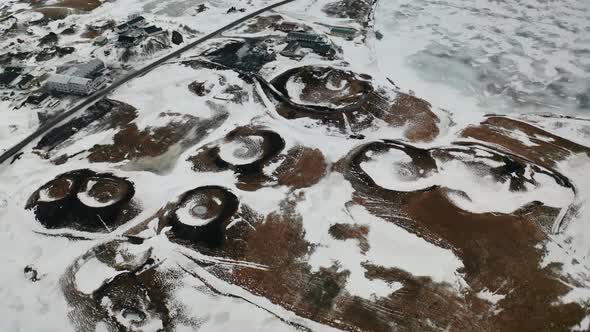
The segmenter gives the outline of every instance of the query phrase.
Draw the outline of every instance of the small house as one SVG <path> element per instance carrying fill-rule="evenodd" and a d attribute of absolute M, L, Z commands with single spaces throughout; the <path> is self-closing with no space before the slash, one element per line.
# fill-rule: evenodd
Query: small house
<path fill-rule="evenodd" d="M 31 94 L 27 97 L 26 102 L 27 103 L 35 105 L 38 105 L 44 101 L 49 97 L 49 94 L 44 92 L 39 92 Z"/>
<path fill-rule="evenodd" d="M 97 36 L 99 37 L 95 38 L 93 44 L 97 46 L 103 46 L 107 44 L 108 42 L 108 38 L 104 36 Z"/>
<path fill-rule="evenodd" d="M 28 74 L 24 74 L 21 79 L 17 84 L 18 88 L 22 90 L 25 90 L 31 87 L 34 81 L 35 77 L 32 75 Z"/>
<path fill-rule="evenodd" d="M 76 66 L 76 70 L 73 72 L 72 76 L 82 77 L 85 78 L 89 78 L 100 72 L 105 69 L 104 62 L 98 59 L 94 59 L 90 61 Z"/>
<path fill-rule="evenodd" d="M 147 36 L 154 36 L 162 33 L 165 31 L 161 28 L 153 25 L 152 26 L 148 26 L 150 27 L 143 28 L 144 31 Z"/>
<path fill-rule="evenodd" d="M 288 32 L 292 32 L 300 29 L 300 28 L 299 24 L 292 22 L 283 22 L 275 28 L 277 30 L 288 33 Z"/>
<path fill-rule="evenodd" d="M 136 16 L 130 20 L 116 27 L 116 32 L 121 33 L 127 31 L 127 30 L 137 28 L 143 25 L 146 21 L 144 17 L 142 16 Z"/>
<path fill-rule="evenodd" d="M 328 54 L 332 49 L 332 45 L 329 39 L 325 35 L 321 35 L 313 33 L 301 32 L 292 32 L 287 34 L 287 38 L 288 46 L 281 52 L 284 56 L 283 52 L 295 49 L 295 45 L 292 43 L 297 43 L 299 47 L 312 49 L 315 52 L 322 55 Z M 292 52 L 286 52 L 287 55 Z"/>
<path fill-rule="evenodd" d="M 332 27 L 330 31 L 330 34 L 336 36 L 344 38 L 348 40 L 352 40 L 353 39 L 357 36 L 358 32 L 356 29 L 347 27 Z"/>
<path fill-rule="evenodd" d="M 79 77 L 71 77 L 70 81 L 68 82 L 70 93 L 80 95 L 87 95 L 93 92 L 95 88 L 95 81 L 91 79 L 87 78 Z"/>
<path fill-rule="evenodd" d="M 0 75 L 0 87 L 9 87 L 16 79 L 20 74 L 19 72 L 9 71 L 7 67 Z"/>
<path fill-rule="evenodd" d="M 48 90 L 57 92 L 66 93 L 70 93 L 69 82 L 71 78 L 71 76 L 59 74 L 52 74 L 48 79 L 45 86 Z"/>
<path fill-rule="evenodd" d="M 140 39 L 136 37 L 132 36 L 124 35 L 120 35 L 117 41 L 119 46 L 124 47 L 131 47 L 137 45 L 140 41 Z"/>

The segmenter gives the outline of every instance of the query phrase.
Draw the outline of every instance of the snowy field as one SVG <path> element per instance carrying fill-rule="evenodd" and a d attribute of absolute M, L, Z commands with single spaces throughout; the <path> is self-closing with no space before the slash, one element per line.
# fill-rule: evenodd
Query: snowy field
<path fill-rule="evenodd" d="M 375 45 L 379 60 L 379 66 L 385 74 L 398 77 L 396 82 L 432 101 L 439 101 L 442 106 L 456 109 L 457 99 L 464 105 L 465 112 L 478 108 L 490 113 L 537 112 L 547 112 L 565 114 L 584 114 L 590 111 L 590 66 L 588 50 L 590 46 L 590 4 L 583 0 L 543 1 L 467 1 L 461 0 L 439 1 L 395 1 L 378 1 L 375 19 L 375 29 L 384 36 Z"/>
<path fill-rule="evenodd" d="M 297 0 L 264 15 L 264 19 L 298 23 L 311 31 L 328 35 L 336 52 L 331 58 L 309 51 L 301 61 L 280 55 L 286 34 L 269 25 L 250 33 L 252 20 L 127 83 L 107 96 L 108 113 L 44 150 L 28 146 L 13 164 L 0 164 L 0 261 L 3 273 L 0 289 L 0 331 L 398 331 L 439 331 L 586 330 L 590 329 L 590 183 L 590 154 L 589 83 L 590 6 L 581 0 L 563 0 L 563 5 L 542 2 L 380 1 L 355 18 L 327 15 L 325 8 L 339 3 L 328 0 Z M 268 0 L 208 1 L 107 0 L 91 12 L 76 13 L 33 30 L 35 38 L 73 24 L 80 26 L 141 13 L 151 22 L 171 30 L 187 26 L 192 33 L 185 43 L 272 2 Z M 42 63 L 41 70 L 50 71 L 62 63 L 98 57 L 120 73 L 146 64 L 183 44 L 120 63 L 116 54 L 96 51 L 79 33 L 60 37 L 60 46 L 76 46 L 79 52 Z M 262 62 L 257 78 L 236 67 L 240 61 L 219 64 L 211 52 L 242 38 L 264 44 L 277 54 Z M 6 120 L 0 128 L 0 143 L 9 146 L 38 126 L 34 110 L 25 108 L 19 113 L 0 108 Z M 273 80 L 289 70 L 300 70 L 301 75 L 286 81 L 289 102 L 280 98 Z M 350 26 L 360 31 L 352 40 L 329 35 L 331 26 Z M 333 79 L 319 86 L 323 77 L 308 78 L 312 68 L 334 67 Z M 34 9 L 17 1 L 7 3 L 22 18 L 30 17 Z M 235 52 L 238 59 L 254 53 L 246 43 Z M 310 84 L 333 98 L 324 101 L 309 88 Z M 33 49 L 23 42 L 20 51 Z M 490 118 L 487 113 L 507 114 Z"/>

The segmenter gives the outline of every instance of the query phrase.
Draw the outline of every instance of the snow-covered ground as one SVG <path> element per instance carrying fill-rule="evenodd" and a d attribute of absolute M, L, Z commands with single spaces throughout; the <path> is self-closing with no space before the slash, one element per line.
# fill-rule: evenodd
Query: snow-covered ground
<path fill-rule="evenodd" d="M 586 0 L 538 1 L 519 0 L 515 1 L 468 0 L 418 1 L 395 0 L 391 1 L 378 1 L 375 28 L 383 37 L 374 43 L 381 70 L 404 88 L 414 90 L 419 95 L 440 105 L 457 111 L 457 100 L 466 113 L 479 109 L 492 113 L 532 112 L 541 111 L 558 113 L 581 114 L 590 111 L 590 66 L 588 49 L 590 45 L 590 6 Z"/>
<path fill-rule="evenodd" d="M 203 186 L 224 186 L 256 217 L 246 222 L 253 229 L 264 226 L 265 216 L 280 215 L 287 224 L 300 220 L 302 232 L 300 240 L 309 251 L 288 263 L 306 264 L 314 276 L 334 268 L 347 277 L 339 292 L 367 304 L 404 294 L 405 283 L 372 277 L 367 265 L 410 274 L 414 281 L 443 289 L 445 296 L 461 299 L 468 293 L 488 304 L 495 316 L 512 290 L 493 289 L 469 279 L 460 248 L 442 244 L 445 239 L 433 239 L 403 223 L 398 224 L 374 214 L 342 171 L 348 155 L 362 144 L 383 139 L 404 139 L 403 128 L 384 127 L 380 121 L 360 139 L 349 139 L 347 134 L 331 131 L 308 119 L 286 120 L 276 110 L 276 105 L 257 82 L 246 82 L 237 72 L 182 64 L 212 46 L 208 43 L 120 87 L 108 97 L 135 107 L 137 116 L 122 128 L 93 125 L 76 133 L 44 158 L 28 150 L 12 165 L 0 164 L 0 259 L 3 275 L 0 291 L 0 331 L 76 331 L 84 328 L 71 322 L 72 302 L 64 294 L 64 273 L 75 266 L 74 286 L 84 297 L 117 278 L 134 264 L 122 250 L 113 263 L 84 255 L 129 233 L 146 239 L 135 250 L 158 258 L 157 271 L 176 278 L 170 289 L 179 308 L 190 308 L 191 319 L 176 326 L 176 330 L 227 331 L 292 331 L 299 324 L 315 331 L 331 331 L 341 321 L 323 325 L 296 309 L 297 304 L 270 299 L 228 282 L 186 257 L 195 257 L 224 267 L 241 264 L 261 269 L 277 267 L 210 256 L 170 241 L 155 217 L 187 191 Z M 441 134 L 422 148 L 447 148 L 460 138 L 460 130 L 483 121 L 485 112 L 528 113 L 531 109 L 571 114 L 584 111 L 583 95 L 588 94 L 590 69 L 582 50 L 590 43 L 583 31 L 590 33 L 588 6 L 580 0 L 564 0 L 558 11 L 549 16 L 549 5 L 479 1 L 467 5 L 459 0 L 437 2 L 419 1 L 377 1 L 375 26 L 351 42 L 334 36 L 330 40 L 343 51 L 333 61 L 311 53 L 299 62 L 279 55 L 259 72 L 268 81 L 291 68 L 307 65 L 328 65 L 371 75 L 375 86 L 391 86 L 387 79 L 429 101 L 441 124 Z M 485 172 L 504 166 L 482 150 L 475 157 L 467 155 L 451 160 L 437 160 L 438 170 L 417 178 L 406 168 L 412 159 L 400 150 L 371 155 L 360 167 L 380 188 L 396 192 L 416 192 L 437 185 L 465 195 L 449 194 L 450 202 L 464 214 L 508 215 L 532 202 L 568 211 L 566 227 L 558 234 L 528 240 L 544 254 L 538 269 L 558 262 L 564 267 L 556 273 L 571 290 L 564 296 L 555 298 L 555 304 L 586 303 L 590 297 L 590 229 L 588 225 L 590 156 L 580 153 L 556 162 L 555 170 L 571 180 L 576 194 L 546 174 L 526 172 L 525 190 L 514 191 Z M 64 229 L 45 229 L 36 221 L 34 212 L 25 208 L 32 193 L 60 174 L 85 168 L 113 174 L 133 182 L 139 215 L 106 235 Z M 267 128 L 282 136 L 286 151 L 298 146 L 320 150 L 327 167 L 322 179 L 309 187 L 298 188 L 272 183 L 253 189 L 240 187 L 236 171 L 195 172 L 189 160 L 204 145 L 222 141 L 219 157 L 230 164 L 241 165 L 260 159 L 262 152 L 244 156 L 248 142 L 223 140 L 228 133 L 240 126 Z M 269 4 L 270 0 L 197 2 L 193 1 L 119 0 L 106 2 L 90 13 L 67 16 L 64 25 L 92 23 L 109 18 L 119 21 L 137 12 L 166 29 L 190 26 L 196 38 L 245 14 L 226 12 L 229 7 L 245 8 L 247 12 Z M 298 0 L 275 11 L 289 21 L 303 22 L 318 32 L 328 33 L 326 24 L 363 28 L 354 20 L 328 17 L 321 9 L 331 1 Z M 522 119 L 583 145 L 590 145 L 588 121 L 527 115 Z M 0 110 L 6 120 L 0 128 L 0 143 L 9 145 L 36 128 L 34 111 Z M 117 59 L 96 51 L 77 35 L 60 37 L 62 46 L 75 45 L 79 52 L 43 63 L 46 71 L 64 62 L 91 58 L 91 52 L 116 68 Z M 117 144 L 128 147 L 126 158 L 117 162 L 91 162 L 88 158 L 93 147 Z M 175 212 L 185 226 L 207 226 L 215 220 L 200 217 L 207 209 L 187 203 Z M 178 129 L 187 124 L 193 126 L 172 143 L 164 134 L 164 153 L 145 148 L 159 130 Z M 95 184 L 90 182 L 86 188 L 78 188 L 77 198 L 90 207 L 101 208 L 114 202 L 101 203 L 87 193 Z M 330 232 L 335 224 L 368 229 L 345 239 L 337 238 Z M 150 133 L 128 146 L 116 135 L 125 130 Z M 115 313 L 114 303 L 104 304 L 116 319 L 130 325 L 142 315 Z M 506 134 L 530 148 L 537 146 L 525 132 L 515 130 Z M 192 82 L 203 82 L 207 91 L 201 96 L 188 89 Z M 56 21 L 47 28 L 33 28 L 37 37 L 59 27 Z M 23 270 L 30 264 L 37 272 L 36 282 L 27 278 Z M 240 102 L 232 101 L 230 87 L 247 95 Z M 135 59 L 130 65 L 141 66 L 159 55 Z M 302 90 L 302 82 L 290 82 L 290 92 Z M 164 323 L 156 317 L 148 327 L 156 329 Z M 272 175 L 278 162 L 274 161 L 263 173 Z M 546 144 L 556 143 L 548 136 L 535 137 Z M 41 191 L 41 202 L 52 203 L 53 199 Z M 227 33 L 237 39 L 243 26 Z M 210 8 L 204 13 L 195 12 L 201 3 Z M 283 36 L 274 30 L 256 36 Z M 292 211 L 285 212 L 285 202 L 295 202 Z M 22 18 L 31 9 L 19 4 Z M 287 242 L 271 243 L 280 249 L 291 244 Z M 474 159 L 486 167 L 472 167 Z M 344 84 L 333 88 L 347 93 Z M 56 161 L 63 155 L 71 157 L 64 162 Z M 579 319 L 582 328 L 590 321 Z M 399 217 L 411 221 L 410 214 Z"/>

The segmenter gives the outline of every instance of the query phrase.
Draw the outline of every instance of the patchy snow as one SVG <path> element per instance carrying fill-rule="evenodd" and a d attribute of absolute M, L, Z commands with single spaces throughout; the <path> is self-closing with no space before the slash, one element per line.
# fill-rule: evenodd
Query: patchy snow
<path fill-rule="evenodd" d="M 465 193 L 467 197 L 455 192 L 450 192 L 449 197 L 458 207 L 475 213 L 494 212 L 510 213 L 530 202 L 538 201 L 552 207 L 567 207 L 572 202 L 574 194 L 570 189 L 558 185 L 554 179 L 542 173 L 533 173 L 528 167 L 526 177 L 534 180 L 535 184 L 525 183 L 526 191 L 510 191 L 510 181 L 500 182 L 490 174 L 482 174 L 477 168 L 471 167 L 462 160 L 438 161 L 438 170 L 424 175 L 422 170 L 414 170 L 409 156 L 399 149 L 390 149 L 388 152 L 372 156 L 370 160 L 363 162 L 360 167 L 381 187 L 396 191 L 415 191 L 438 185 L 460 192 Z M 492 168 L 499 165 L 491 164 Z"/>
<path fill-rule="evenodd" d="M 491 291 L 486 288 L 484 288 L 484 289 L 478 292 L 477 295 L 479 298 L 489 302 L 495 305 L 506 297 L 506 295 L 499 294 Z"/>
<path fill-rule="evenodd" d="M 328 130 L 306 119 L 288 120 L 278 116 L 266 96 L 261 96 L 264 106 L 251 98 L 242 105 L 218 100 L 213 96 L 227 96 L 220 81 L 243 86 L 248 93 L 261 90 L 243 83 L 235 72 L 192 68 L 179 63 L 211 46 L 206 44 L 128 83 L 108 96 L 135 106 L 139 115 L 135 121 L 139 129 L 168 125 L 170 120 L 159 113 L 170 112 L 207 119 L 216 114 L 210 103 L 230 114 L 224 124 L 183 153 L 167 174 L 158 174 L 107 163 L 91 163 L 82 155 L 58 166 L 24 149 L 25 154 L 12 165 L 0 165 L 0 219 L 10 221 L 0 224 L 0 260 L 3 264 L 3 283 L 0 295 L 7 305 L 2 307 L 1 331 L 34 331 L 42 328 L 48 331 L 70 331 L 75 329 L 67 317 L 70 309 L 60 289 L 62 272 L 84 252 L 108 239 L 119 238 L 128 230 L 152 217 L 162 206 L 184 192 L 205 185 L 224 185 L 238 196 L 240 203 L 263 215 L 280 210 L 279 204 L 290 195 L 302 199 L 295 212 L 301 215 L 306 239 L 315 249 L 308 260 L 314 270 L 335 265 L 351 274 L 344 288 L 352 294 L 369 300 L 401 291 L 402 284 L 367 279 L 363 263 L 404 270 L 413 275 L 429 277 L 459 293 L 466 286 L 460 271 L 464 264 L 451 250 L 440 248 L 398 226 L 374 216 L 360 206 L 351 204 L 353 189 L 340 173 L 331 173 L 311 188 L 298 190 L 269 186 L 249 193 L 238 189 L 234 172 L 196 174 L 186 160 L 202 145 L 221 140 L 230 130 L 242 125 L 265 125 L 283 135 L 289 148 L 297 144 L 322 150 L 330 167 L 358 145 L 372 140 L 403 137 L 403 128 L 376 128 L 366 132 L 365 140 L 349 140 L 344 133 Z M 490 104 L 498 111 L 524 109 L 504 106 L 510 102 L 495 104 L 497 96 L 487 99 L 471 70 L 427 59 L 444 55 L 452 41 L 438 36 L 448 36 L 459 40 L 483 29 L 461 31 L 476 13 L 453 20 L 443 2 L 378 1 L 377 29 L 385 36 L 379 41 L 371 30 L 364 42 L 333 39 L 343 51 L 333 62 L 311 53 L 299 62 L 279 56 L 260 72 L 268 80 L 285 70 L 302 65 L 333 65 L 372 75 L 381 84 L 389 78 L 432 103 L 438 115 L 441 108 L 452 110 L 452 121 L 433 146 L 449 144 L 463 125 L 478 123 Z M 33 212 L 23 209 L 32 192 L 61 173 L 82 168 L 117 173 L 136 184 L 136 199 L 141 209 L 138 216 L 109 235 L 78 234 L 91 239 L 82 241 L 38 234 L 46 231 L 35 220 Z M 453 193 L 450 197 L 460 208 L 476 212 L 511 212 L 533 199 L 566 210 L 574 198 L 572 193 L 544 174 L 526 174 L 538 184 L 527 184 L 527 192 L 511 192 L 507 186 L 466 166 L 465 162 L 475 157 L 464 154 L 456 161 L 440 163 L 436 173 L 406 168 L 411 159 L 405 153 L 390 151 L 362 164 L 362 168 L 380 185 L 393 190 L 410 191 L 438 184 L 465 193 L 469 199 Z M 156 218 L 140 234 L 173 264 L 202 273 L 203 280 L 224 291 L 244 297 L 250 302 L 201 291 L 207 287 L 197 279 L 187 276 L 175 291 L 174 297 L 190 308 L 204 331 L 246 330 L 269 331 L 296 331 L 295 327 L 284 323 L 281 318 L 300 323 L 315 331 L 333 331 L 329 327 L 298 317 L 292 312 L 207 274 L 200 266 L 185 261 L 159 231 Z M 110 17 L 120 22 L 133 13 L 142 13 L 149 21 L 172 31 L 187 26 L 195 32 L 184 35 L 187 42 L 243 15 L 239 13 L 225 14 L 230 5 L 252 11 L 270 1 L 187 1 L 131 0 L 106 2 L 91 13 L 71 15 L 46 27 L 30 26 L 31 39 L 64 29 L 59 24 L 82 26 L 100 22 Z M 588 210 L 590 159 L 581 154 L 559 164 L 559 170 L 571 179 L 579 192 L 561 234 L 555 234 L 541 248 L 547 250 L 542 266 L 559 261 L 565 273 L 578 282 L 561 301 L 585 302 L 590 296 L 587 285 L 590 257 Z M 541 78 L 539 86 L 548 86 L 563 68 L 574 76 L 572 84 L 565 87 L 570 98 L 574 83 L 587 76 L 573 53 L 533 54 L 533 63 L 521 54 L 498 53 L 481 44 L 485 52 L 466 64 L 490 65 L 490 54 L 500 54 L 506 62 L 495 85 L 531 96 L 526 78 Z M 78 36 L 60 35 L 60 46 L 75 46 L 76 53 L 38 63 L 31 59 L 24 62 L 42 75 L 67 62 L 101 58 L 116 71 L 113 78 L 127 70 L 139 67 L 171 50 L 137 58 L 122 66 L 112 45 L 100 49 Z M 39 126 L 37 110 L 28 105 L 16 110 L 12 102 L 0 101 L 0 150 L 10 147 Z M 299 1 L 276 10 L 290 21 L 305 22 L 316 31 L 324 34 L 330 29 L 322 24 L 361 26 L 348 20 L 325 16 L 321 9 L 327 1 Z M 88 294 L 119 272 L 93 259 L 85 264 L 76 276 L 76 286 Z M 56 148 L 55 155 L 73 154 L 99 144 L 112 144 L 116 129 L 90 134 L 83 129 L 73 136 L 71 145 Z M 551 131 L 585 145 L 589 142 L 590 128 L 573 124 L 574 120 L 537 120 Z M 337 223 L 367 225 L 369 249 L 363 253 L 356 239 L 336 240 L 329 235 L 328 228 Z M 222 145 L 222 158 L 238 163 L 253 161 L 258 155 L 243 158 L 244 145 L 233 142 Z M 209 221 L 193 217 L 203 213 L 202 207 L 186 206 L 177 211 L 182 221 L 190 225 L 201 225 Z M 535 49 L 516 33 L 493 34 L 495 46 L 511 47 L 497 38 L 515 37 L 529 53 Z M 212 92 L 200 98 L 187 88 L 193 81 L 205 82 Z M 532 147 L 533 139 L 550 142 L 550 138 L 513 132 L 511 136 Z M 42 279 L 34 283 L 23 276 L 23 266 L 34 264 Z M 496 305 L 506 296 L 484 289 L 477 296 Z M 491 167 L 499 166 L 486 151 L 478 150 L 476 161 Z M 103 206 L 88 194 L 89 187 L 78 197 L 89 206 Z M 289 82 L 289 92 L 298 99 L 303 88 L 300 82 Z M 128 327 L 138 315 L 118 313 L 116 318 Z M 29 10 L 16 14 L 20 22 L 34 19 L 35 12 Z M 31 43 L 15 44 L 11 50 L 25 52 L 34 47 Z M 347 91 L 345 83 L 328 83 L 328 90 Z M 162 321 L 155 317 L 144 330 L 162 328 Z M 504 4 L 485 3 L 507 17 Z M 433 47 L 431 30 L 435 29 L 442 48 Z M 211 9 L 199 14 L 195 10 L 201 2 Z M 504 76 L 506 70 L 513 73 L 515 68 L 524 70 L 513 77 Z M 447 33 L 442 22 L 462 34 Z M 588 329 L 589 318 L 580 323 L 580 329 Z M 41 199 L 51 200 L 47 192 L 41 191 Z M 178 330 L 193 330 L 194 326 L 178 326 Z M 583 26 L 576 14 L 572 24 Z M 12 40 L 6 39 L 0 43 L 5 49 Z M 117 37 L 108 30 L 104 35 L 112 39 Z M 451 0 L 447 7 L 459 4 L 459 0 Z M 498 72 L 488 71 L 485 81 Z M 443 16 L 433 19 L 432 12 L 438 12 Z M 547 64 L 537 61 L 548 55 Z M 581 37 L 573 44 L 585 45 Z M 560 32 L 563 27 L 546 28 Z M 29 9 L 29 4 L 14 4 Z M 102 51 L 113 50 L 109 57 Z M 573 103 L 571 98 L 559 102 Z"/>
<path fill-rule="evenodd" d="M 461 260 L 456 257 L 452 251 L 438 247 L 415 235 L 397 226 L 372 215 L 364 208 L 356 205 L 347 210 L 344 207 L 345 203 L 351 200 L 352 189 L 349 183 L 345 181 L 341 174 L 331 174 L 319 184 L 306 192 L 306 199 L 298 205 L 298 211 L 301 215 L 305 230 L 305 240 L 318 246 L 309 259 L 309 263 L 315 271 L 322 267 L 329 267 L 336 263 L 344 270 L 349 270 L 350 278 L 345 288 L 352 294 L 369 299 L 373 296 L 386 296 L 401 288 L 399 283 L 388 284 L 379 280 L 368 280 L 365 276 L 365 270 L 361 264 L 369 263 L 385 267 L 395 267 L 416 275 L 431 277 L 433 281 L 450 285 L 457 291 L 464 282 L 456 270 L 463 266 Z M 329 227 L 336 222 L 353 223 L 358 220 L 369 225 L 368 239 L 371 249 L 364 255 L 355 240 L 341 241 L 331 238 L 328 232 Z M 406 254 L 412 251 L 412 255 Z"/>
<path fill-rule="evenodd" d="M 86 183 L 86 187 L 82 191 L 78 192 L 77 197 L 84 205 L 95 208 L 99 208 L 109 206 L 117 202 L 120 197 L 114 197 L 106 201 L 102 202 L 97 199 L 90 194 L 90 192 L 98 182 L 95 180 L 90 180 Z"/>
<path fill-rule="evenodd" d="M 101 262 L 96 258 L 92 258 L 85 262 L 84 262 L 75 275 L 75 281 L 77 289 L 78 290 L 85 294 L 91 294 L 101 286 L 119 274 L 126 271 L 118 271 L 107 265 Z"/>
<path fill-rule="evenodd" d="M 53 197 L 50 193 L 48 188 L 47 188 L 39 191 L 39 200 L 37 201 L 44 202 L 50 202 L 55 201 L 61 199 L 61 197 Z M 71 188 L 72 184 L 73 186 L 73 181 L 70 179 L 66 179 L 66 180 L 68 184 L 68 188 Z"/>

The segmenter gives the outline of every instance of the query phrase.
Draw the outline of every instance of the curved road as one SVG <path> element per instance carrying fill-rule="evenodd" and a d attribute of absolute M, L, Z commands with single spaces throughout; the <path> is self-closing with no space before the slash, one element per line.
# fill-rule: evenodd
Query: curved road
<path fill-rule="evenodd" d="M 119 79 L 108 86 L 90 95 L 83 101 L 70 109 L 59 114 L 37 129 L 35 132 L 28 136 L 19 143 L 6 151 L 0 155 L 0 164 L 17 154 L 22 149 L 31 142 L 45 133 L 59 123 L 65 120 L 77 112 L 94 103 L 127 82 L 137 77 L 145 74 L 163 63 L 208 40 L 225 31 L 235 27 L 256 16 L 280 6 L 296 0 L 284 0 L 268 6 L 251 13 L 221 28 L 210 33 L 163 57 Z"/>

